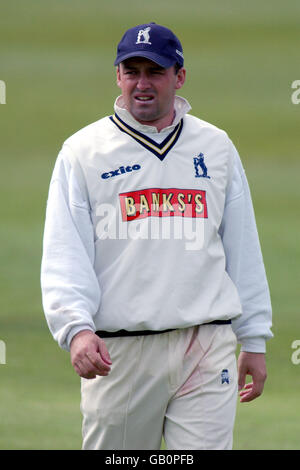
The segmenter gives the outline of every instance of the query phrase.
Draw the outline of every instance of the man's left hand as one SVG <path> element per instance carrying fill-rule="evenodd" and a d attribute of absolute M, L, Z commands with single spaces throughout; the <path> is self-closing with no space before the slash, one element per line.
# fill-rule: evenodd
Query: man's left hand
<path fill-rule="evenodd" d="M 263 391 L 265 381 L 267 377 L 265 358 L 265 353 L 240 352 L 238 360 L 238 384 L 240 397 L 240 402 L 248 402 L 253 400 L 261 395 Z M 252 382 L 247 384 L 246 383 L 246 375 L 252 376 Z"/>

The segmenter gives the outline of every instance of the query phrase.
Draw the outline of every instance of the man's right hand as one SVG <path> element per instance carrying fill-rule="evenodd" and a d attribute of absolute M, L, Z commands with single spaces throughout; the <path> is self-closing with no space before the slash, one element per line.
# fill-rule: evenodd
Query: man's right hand
<path fill-rule="evenodd" d="M 106 346 L 103 340 L 90 330 L 83 330 L 76 334 L 73 338 L 70 346 L 71 362 L 77 374 L 81 377 L 88 379 L 94 379 L 97 375 L 106 376 L 110 373 L 110 367 L 112 363 Z"/>

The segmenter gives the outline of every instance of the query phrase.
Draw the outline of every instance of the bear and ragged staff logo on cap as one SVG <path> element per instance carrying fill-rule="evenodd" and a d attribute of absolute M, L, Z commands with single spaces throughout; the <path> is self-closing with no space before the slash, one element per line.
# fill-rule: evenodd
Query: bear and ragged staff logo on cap
<path fill-rule="evenodd" d="M 137 44 L 141 44 L 139 43 L 147 44 L 151 45 L 150 38 L 150 34 L 151 27 L 147 27 L 147 28 L 139 30 L 137 37 L 136 45 Z"/>

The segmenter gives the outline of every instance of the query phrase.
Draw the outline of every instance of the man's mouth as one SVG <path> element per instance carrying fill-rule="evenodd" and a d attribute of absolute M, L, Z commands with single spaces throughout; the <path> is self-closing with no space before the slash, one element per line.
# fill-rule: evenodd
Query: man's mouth
<path fill-rule="evenodd" d="M 139 101 L 144 102 L 152 101 L 154 98 L 153 96 L 149 95 L 136 95 L 135 98 L 135 100 Z"/>

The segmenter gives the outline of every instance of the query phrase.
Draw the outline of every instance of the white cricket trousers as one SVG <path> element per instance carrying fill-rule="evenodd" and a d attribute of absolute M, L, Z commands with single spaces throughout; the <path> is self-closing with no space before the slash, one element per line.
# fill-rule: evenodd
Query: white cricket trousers
<path fill-rule="evenodd" d="M 83 415 L 82 433 L 83 437 L 82 450 L 160 450 L 163 435 L 167 449 L 174 450 L 231 449 L 237 399 L 236 337 L 230 325 L 203 325 L 154 335 L 111 338 L 105 339 L 112 361 L 111 373 L 106 377 L 98 376 L 94 379 L 81 379 L 81 411 Z"/>

